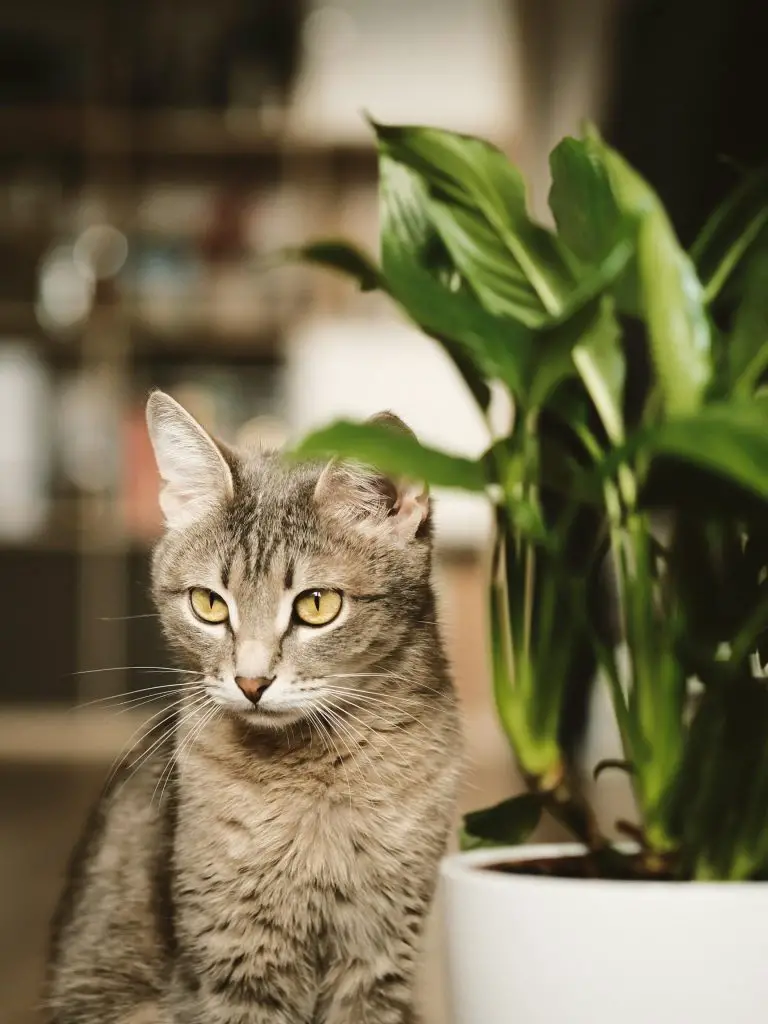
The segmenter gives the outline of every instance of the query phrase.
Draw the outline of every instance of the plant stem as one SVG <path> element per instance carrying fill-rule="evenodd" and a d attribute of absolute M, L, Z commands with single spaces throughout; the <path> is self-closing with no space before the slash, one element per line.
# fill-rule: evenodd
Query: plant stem
<path fill-rule="evenodd" d="M 528 664 L 530 660 L 532 624 L 535 584 L 535 548 L 529 541 L 526 545 L 525 564 L 524 597 L 524 620 L 523 653 L 524 662 Z"/>
<path fill-rule="evenodd" d="M 545 794 L 545 807 L 553 817 L 592 852 L 600 851 L 609 844 L 599 827 L 595 815 L 576 787 L 572 785 L 572 780 L 564 773 L 559 785 Z M 533 785 L 534 790 L 538 787 Z"/>

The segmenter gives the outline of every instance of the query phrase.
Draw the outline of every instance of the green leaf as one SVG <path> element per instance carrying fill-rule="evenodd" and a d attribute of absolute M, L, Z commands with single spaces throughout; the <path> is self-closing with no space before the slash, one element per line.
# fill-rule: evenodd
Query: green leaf
<path fill-rule="evenodd" d="M 379 269 L 362 251 L 351 245 L 340 241 L 329 240 L 312 243 L 302 247 L 284 250 L 276 257 L 280 262 L 297 261 L 312 264 L 343 273 L 357 281 L 362 291 L 374 290 L 383 286 Z"/>
<path fill-rule="evenodd" d="M 647 324 L 651 351 L 664 408 L 668 416 L 691 412 L 700 405 L 711 374 L 711 340 L 702 287 L 689 258 L 680 246 L 661 203 L 653 190 L 616 152 L 601 143 L 601 151 L 614 194 L 621 210 L 637 222 L 637 268 L 643 313 Z"/>
<path fill-rule="evenodd" d="M 735 393 L 747 398 L 755 388 L 768 365 L 768 250 L 761 249 L 754 254 L 747 269 L 743 297 L 737 310 L 727 352 L 730 376 Z"/>
<path fill-rule="evenodd" d="M 549 204 L 560 235 L 571 250 L 586 264 L 599 265 L 610 251 L 620 243 L 627 232 L 627 220 L 617 204 L 599 147 L 594 139 L 565 138 L 550 154 L 552 185 L 549 196 Z"/>
<path fill-rule="evenodd" d="M 744 543 L 744 523 L 716 511 L 713 501 L 705 496 L 688 511 L 677 507 L 675 529 L 667 549 L 665 560 L 670 582 L 684 611 L 686 627 L 683 640 L 687 674 L 699 676 L 705 684 L 720 644 L 728 644 L 733 658 L 738 636 L 745 636 L 744 628 L 760 604 L 759 572 L 762 566 L 754 564 L 755 545 Z M 712 477 L 705 475 L 705 487 L 710 494 L 714 491 Z M 744 508 L 743 495 L 738 505 Z"/>
<path fill-rule="evenodd" d="M 696 415 L 672 420 L 660 425 L 637 439 L 638 445 L 649 454 L 673 456 L 703 467 L 768 500 L 768 414 L 764 403 L 754 401 L 744 405 L 719 404 L 705 407 Z"/>
<path fill-rule="evenodd" d="M 485 211 L 489 221 L 505 221 L 511 215 L 525 214 L 526 196 L 523 178 L 501 150 L 484 140 L 467 135 L 431 127 L 386 125 L 372 122 L 380 148 L 394 159 L 410 167 L 441 192 L 453 199 Z"/>
<path fill-rule="evenodd" d="M 629 238 L 625 238 L 606 254 L 598 266 L 591 268 L 585 268 L 581 279 L 568 297 L 561 313 L 555 322 L 564 322 L 594 299 L 611 290 L 611 286 L 619 279 L 626 268 L 634 252 L 634 247 Z"/>
<path fill-rule="evenodd" d="M 388 289 L 414 321 L 437 339 L 446 338 L 460 346 L 467 357 L 486 379 L 500 378 L 517 394 L 522 390 L 531 344 L 531 334 L 524 326 L 494 316 L 485 310 L 475 296 L 463 289 L 458 271 L 453 271 L 437 234 L 427 217 L 428 202 L 425 185 L 415 173 L 383 156 L 380 161 L 380 181 L 382 262 Z"/>
<path fill-rule="evenodd" d="M 614 194 L 604 156 L 604 147 L 594 129 L 590 129 L 591 134 L 583 139 L 565 138 L 550 154 L 552 181 L 549 202 L 560 236 L 568 247 L 584 264 L 600 269 L 621 245 L 628 245 L 630 250 L 626 265 L 620 269 L 611 289 L 621 313 L 638 315 L 636 270 L 633 260 L 637 225 L 635 216 L 621 208 Z"/>
<path fill-rule="evenodd" d="M 563 381 L 576 376 L 577 372 L 573 357 L 574 350 L 584 334 L 590 328 L 594 315 L 594 309 L 578 309 L 566 322 L 557 322 L 542 329 L 537 333 L 535 349 L 531 361 L 527 393 L 528 404 L 534 408 L 545 404 Z"/>
<path fill-rule="evenodd" d="M 303 440 L 293 453 L 299 458 L 313 458 L 337 456 L 355 459 L 393 475 L 422 481 L 438 486 L 480 492 L 484 491 L 487 483 L 482 460 L 475 461 L 424 446 L 414 437 L 394 430 L 385 424 L 339 421 L 313 433 Z"/>
<path fill-rule="evenodd" d="M 533 328 L 564 322 L 585 305 L 608 288 L 624 270 L 633 252 L 633 244 L 626 237 L 605 253 L 597 267 L 584 269 L 580 278 L 564 296 L 558 315 L 550 315 L 540 303 L 499 238 L 480 217 L 457 204 L 432 200 L 429 207 L 430 217 L 440 234 L 458 269 L 472 287 L 485 308 L 493 314 L 513 319 Z"/>
<path fill-rule="evenodd" d="M 704 880 L 746 880 L 764 876 L 768 865 L 768 819 L 765 812 L 768 801 L 768 692 L 764 680 L 756 680 L 745 675 L 724 685 L 707 688 L 694 719 L 687 741 L 682 766 L 668 802 L 667 815 L 681 843 L 681 868 L 684 876 Z"/>
<path fill-rule="evenodd" d="M 695 262 L 701 279 L 704 284 L 707 302 L 712 302 L 719 294 L 735 269 L 768 221 L 768 169 L 764 168 L 748 176 L 710 217 L 691 248 L 691 255 Z"/>
<path fill-rule="evenodd" d="M 582 335 L 580 340 L 573 350 L 573 360 L 596 408 L 610 440 L 618 445 L 623 438 L 623 394 L 625 375 L 625 362 L 621 342 L 621 333 L 610 300 L 604 299 L 600 305 L 591 325 Z"/>
<path fill-rule="evenodd" d="M 579 257 L 599 265 L 611 250 L 630 234 L 636 235 L 637 257 L 635 265 L 641 311 L 648 326 L 650 344 L 665 408 L 671 414 L 692 411 L 700 402 L 710 377 L 710 333 L 702 289 L 690 261 L 677 241 L 659 199 L 647 183 L 613 150 L 595 136 L 584 140 L 565 139 L 550 157 L 554 181 L 549 201 L 561 235 Z M 633 309 L 637 302 L 627 299 L 628 283 L 622 278 L 622 289 L 616 289 L 622 310 Z"/>
<path fill-rule="evenodd" d="M 416 172 L 433 192 L 436 198 L 447 198 L 481 214 L 503 243 L 517 266 L 547 312 L 555 316 L 561 311 L 566 297 L 573 287 L 573 273 L 555 236 L 530 220 L 525 207 L 525 191 L 521 176 L 501 151 L 484 141 L 459 134 L 431 128 L 375 125 L 381 152 Z"/>
<path fill-rule="evenodd" d="M 526 841 L 539 824 L 543 807 L 543 800 L 541 796 L 529 792 L 503 801 L 493 807 L 465 814 L 462 841 L 463 849 L 470 849 L 482 846 L 518 845 Z"/>
<path fill-rule="evenodd" d="M 612 440 L 619 442 L 623 435 L 622 401 L 624 378 L 624 359 L 621 344 L 621 333 L 613 311 L 613 301 L 607 297 L 575 310 L 568 319 L 538 331 L 536 348 L 533 355 L 528 395 L 531 406 L 543 404 L 563 381 L 572 376 L 580 376 Z"/>
<path fill-rule="evenodd" d="M 547 311 L 498 236 L 479 215 L 457 204 L 431 200 L 429 204 L 429 216 L 440 234 L 457 268 L 470 284 L 485 308 L 494 315 L 511 318 L 531 327 L 536 327 L 549 318 Z"/>

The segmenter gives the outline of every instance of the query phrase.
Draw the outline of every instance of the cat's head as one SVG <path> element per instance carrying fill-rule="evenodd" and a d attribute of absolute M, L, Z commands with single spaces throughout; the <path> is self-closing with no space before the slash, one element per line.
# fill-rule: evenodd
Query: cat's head
<path fill-rule="evenodd" d="M 346 463 L 298 464 L 282 460 L 278 454 L 235 450 L 213 439 L 177 402 L 161 392 L 151 394 L 147 407 L 148 427 L 162 481 L 160 500 L 166 527 L 153 558 L 153 591 L 167 637 L 205 681 L 205 689 L 216 702 L 260 725 L 282 726 L 328 707 L 352 712 L 361 692 L 400 690 L 403 682 L 386 669 L 388 659 L 407 641 L 418 643 L 431 610 L 429 498 L 423 485 L 387 478 L 372 470 Z M 394 416 L 383 414 L 394 429 L 408 430 Z"/>

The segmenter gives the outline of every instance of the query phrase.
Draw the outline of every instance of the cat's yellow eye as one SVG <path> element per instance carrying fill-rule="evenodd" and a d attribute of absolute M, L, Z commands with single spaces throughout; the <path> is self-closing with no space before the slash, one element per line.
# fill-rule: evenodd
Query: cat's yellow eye
<path fill-rule="evenodd" d="M 312 626 L 321 626 L 331 623 L 338 615 L 342 606 L 342 597 L 338 592 L 333 590 L 316 589 L 303 592 L 294 600 L 294 613 L 298 621 L 304 624 Z"/>
<path fill-rule="evenodd" d="M 215 592 L 206 588 L 197 587 L 190 590 L 190 603 L 194 613 L 199 619 L 207 623 L 218 624 L 227 621 L 229 617 L 229 610 L 225 600 Z"/>

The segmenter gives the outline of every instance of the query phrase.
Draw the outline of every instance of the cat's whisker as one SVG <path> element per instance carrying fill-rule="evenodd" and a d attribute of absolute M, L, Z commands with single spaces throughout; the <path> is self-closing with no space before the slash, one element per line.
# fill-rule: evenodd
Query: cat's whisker
<path fill-rule="evenodd" d="M 349 703 L 358 710 L 363 710 L 367 701 L 369 711 L 379 712 L 377 717 L 380 722 L 396 727 L 398 723 L 394 720 L 385 718 L 380 712 L 386 708 L 390 707 L 394 702 L 388 699 L 376 701 L 376 695 L 367 694 L 363 691 L 342 690 L 326 688 L 336 699 Z M 442 742 L 443 737 L 435 732 L 421 719 L 404 709 L 398 709 L 398 713 L 404 715 L 416 723 L 433 739 L 438 743 Z M 352 717 L 350 712 L 345 709 L 346 713 Z M 382 730 L 377 730 L 380 734 Z"/>
<path fill-rule="evenodd" d="M 178 691 L 177 689 L 165 694 L 146 697 L 122 707 L 115 712 L 116 716 L 123 714 L 129 711 L 136 710 L 136 708 L 151 704 L 158 700 L 166 700 L 176 695 Z M 181 695 L 175 703 L 181 704 L 189 697 L 189 693 Z"/>
<path fill-rule="evenodd" d="M 114 778 L 121 769 L 126 759 L 138 744 L 146 739 L 167 720 L 171 707 L 162 707 L 153 714 L 136 728 L 113 761 L 107 774 L 105 785 L 108 789 Z M 161 716 L 167 717 L 147 730 L 148 725 Z"/>
<path fill-rule="evenodd" d="M 134 750 L 138 743 L 143 742 L 148 739 L 151 734 L 170 723 L 169 727 L 164 728 L 159 738 L 130 765 L 133 770 L 125 782 L 129 781 L 144 761 L 148 759 L 157 747 L 169 737 L 176 726 L 179 705 L 186 703 L 188 699 L 186 695 L 167 707 L 162 708 L 136 730 L 123 749 L 116 763 L 110 771 L 107 782 L 109 787 L 117 772 L 121 770 L 126 760 Z M 134 738 L 150 721 L 161 716 L 165 716 L 158 722 L 134 741 Z M 207 694 L 193 698 L 191 707 L 196 707 L 200 702 L 208 699 Z"/>
<path fill-rule="evenodd" d="M 199 675 L 199 673 L 191 670 L 185 670 L 167 666 L 126 665 L 128 666 L 113 666 L 80 670 L 67 674 L 67 677 L 108 672 L 137 671 L 145 671 L 180 674 L 187 675 Z"/>
<path fill-rule="evenodd" d="M 331 753 L 318 726 L 318 721 L 317 714 L 313 708 L 307 708 L 308 717 L 314 728 L 310 734 L 310 743 L 313 735 L 316 733 L 320 738 L 322 746 L 326 753 Z"/>
<path fill-rule="evenodd" d="M 141 695 L 154 694 L 161 696 L 166 693 L 171 695 L 179 691 L 181 685 L 188 685 L 187 683 L 181 684 L 177 681 L 138 689 L 119 694 L 113 694 L 78 704 L 68 709 L 73 712 L 99 704 L 129 702 Z"/>
<path fill-rule="evenodd" d="M 99 617 L 97 621 L 108 622 L 126 621 L 139 619 L 152 618 L 158 618 L 160 613 L 141 613 L 139 614 L 120 616 L 107 616 Z"/>
<path fill-rule="evenodd" d="M 359 702 L 358 706 L 367 702 L 376 712 L 389 705 L 397 706 L 401 703 L 415 704 L 419 707 L 423 707 L 422 703 L 414 700 L 404 699 L 401 695 L 395 694 L 385 696 L 381 694 L 360 690 L 335 688 L 325 686 L 324 690 L 332 693 L 335 697 L 352 700 Z M 444 743 L 445 737 L 431 729 L 423 720 L 412 715 L 407 710 L 402 710 L 402 713 L 420 724 L 421 728 L 439 744 Z M 474 767 L 479 763 L 478 759 L 466 753 L 462 753 L 462 761 L 468 767 Z"/>
<path fill-rule="evenodd" d="M 364 732 L 369 727 L 366 723 L 355 715 L 346 707 L 342 707 L 334 706 L 334 710 L 338 713 L 342 711 L 345 716 L 358 724 Z M 397 755 L 399 761 L 399 751 L 383 732 L 381 729 L 375 731 L 380 739 Z M 335 695 L 330 698 L 338 701 L 339 696 Z M 355 710 L 361 710 L 358 706 Z M 385 721 L 382 717 L 380 721 Z"/>
<path fill-rule="evenodd" d="M 330 730 L 326 731 L 326 727 L 323 725 L 321 716 L 315 713 L 315 723 L 318 729 L 327 736 L 329 743 L 333 746 L 336 756 L 344 770 L 348 788 L 350 811 L 353 812 L 353 802 L 351 781 L 345 760 L 336 746 L 333 740 Z"/>
<path fill-rule="evenodd" d="M 405 677 L 398 677 L 388 673 L 348 673 L 346 674 L 328 674 L 322 678 L 326 680 L 341 679 L 386 678 L 394 678 L 400 681 L 405 681 Z M 361 692 L 387 700 L 395 698 L 417 704 L 423 706 L 421 702 L 414 696 L 410 695 L 411 691 L 406 694 L 394 694 L 389 690 L 361 690 L 356 692 Z M 353 687 L 344 687 L 347 691 L 351 692 L 356 689 Z M 433 692 L 437 694 L 441 691 L 433 690 Z M 414 684 L 417 682 L 413 680 Z"/>
<path fill-rule="evenodd" d="M 423 708 L 423 702 L 413 698 L 394 693 L 387 693 L 376 691 L 362 690 L 352 687 L 339 687 L 329 686 L 325 684 L 322 690 L 345 695 L 358 695 L 373 702 L 377 702 L 386 706 L 393 706 L 396 704 L 409 705 Z"/>
<path fill-rule="evenodd" d="M 331 687 L 325 686 L 324 691 L 331 693 L 336 697 L 354 699 L 362 704 L 366 703 L 380 711 L 387 710 L 396 710 L 427 728 L 426 723 L 421 719 L 404 709 L 407 706 L 423 708 L 423 704 L 413 699 L 405 698 L 399 695 L 385 695 L 349 688 Z"/>
<path fill-rule="evenodd" d="M 368 673 L 347 673 L 329 674 L 324 678 L 391 678 L 407 684 L 416 686 L 418 689 L 439 695 L 444 695 L 444 691 L 427 685 L 422 679 L 414 677 L 410 677 L 391 671 L 386 672 Z"/>
<path fill-rule="evenodd" d="M 361 756 L 365 758 L 371 769 L 376 775 L 380 783 L 384 785 L 381 773 L 374 764 L 368 750 L 364 750 L 359 737 L 369 731 L 368 725 L 349 713 L 346 708 L 340 708 L 332 703 L 333 696 L 323 702 L 324 709 L 331 717 L 338 729 L 353 737 L 354 742 Z M 348 719 L 354 720 L 361 728 L 358 732 Z M 388 742 L 385 736 L 380 737 Z"/>
<path fill-rule="evenodd" d="M 161 772 L 150 800 L 150 805 L 154 800 L 158 787 L 162 784 L 159 801 L 161 805 L 167 785 L 173 773 L 174 765 L 180 765 L 183 755 L 189 751 L 207 723 L 210 722 L 220 708 L 209 696 L 211 707 L 209 708 L 204 704 L 197 709 L 203 716 L 202 720 L 191 728 L 187 734 L 177 746 Z"/>
<path fill-rule="evenodd" d="M 186 711 L 179 719 L 179 714 L 175 709 L 162 723 L 169 722 L 171 723 L 152 744 L 146 751 L 142 752 L 139 756 L 130 766 L 130 773 L 123 783 L 121 789 L 127 785 L 143 765 L 147 763 L 157 749 L 174 734 L 177 729 L 196 715 L 201 706 L 210 699 L 207 694 L 196 699 L 182 711 Z"/>
<path fill-rule="evenodd" d="M 367 781 L 351 747 L 356 748 L 358 754 L 365 758 L 372 772 L 377 772 L 369 756 L 363 749 L 357 736 L 345 728 L 331 707 L 326 702 L 321 705 L 323 711 L 330 719 L 331 723 L 339 733 L 339 740 L 343 741 L 348 753 L 349 757 L 355 765 L 369 805 L 374 806 L 371 792 Z M 350 789 L 350 808 L 352 808 L 352 798 Z M 346 760 L 341 761 L 346 771 Z M 381 783 L 381 776 L 376 773 Z M 349 783 L 349 776 L 347 771 L 347 778 Z"/>

